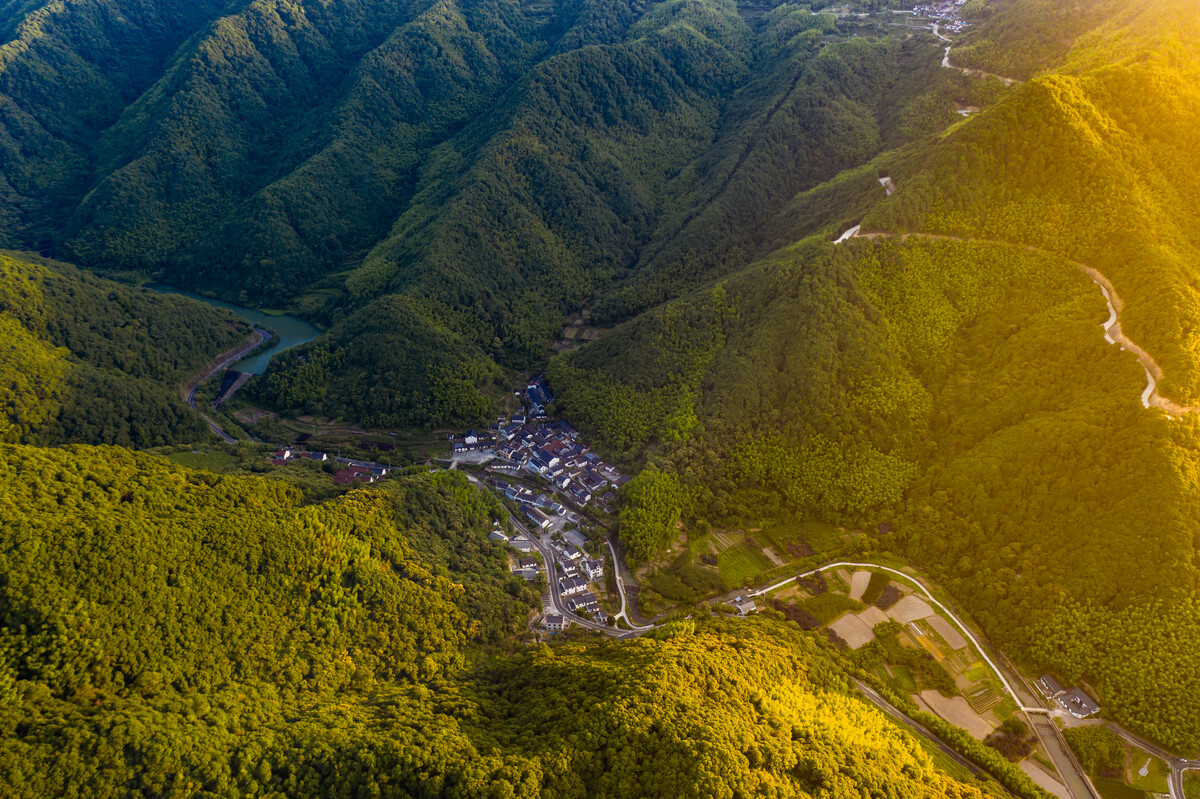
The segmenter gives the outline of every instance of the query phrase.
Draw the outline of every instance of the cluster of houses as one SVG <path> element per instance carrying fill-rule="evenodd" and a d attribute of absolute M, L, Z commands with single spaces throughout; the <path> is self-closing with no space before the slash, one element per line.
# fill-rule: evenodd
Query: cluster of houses
<path fill-rule="evenodd" d="M 579 432 L 562 420 L 547 420 L 545 406 L 554 399 L 540 377 L 526 385 L 525 395 L 531 407 L 528 416 L 522 408 L 510 420 L 501 418 L 488 432 L 468 431 L 461 440 L 452 443 L 452 455 L 459 457 L 475 453 L 486 457 L 489 472 L 510 476 L 527 475 L 544 480 L 552 485 L 557 494 L 576 507 L 583 508 L 595 501 L 610 512 L 615 498 L 613 490 L 630 479 L 602 460 L 579 441 Z M 557 509 L 532 501 L 524 502 L 516 497 L 509 497 L 533 508 L 563 515 Z M 537 526 L 546 528 L 542 515 L 526 513 Z"/>
<path fill-rule="evenodd" d="M 533 542 L 523 533 L 519 533 L 510 538 L 502 529 L 499 521 L 495 521 L 493 528 L 489 536 L 490 540 L 506 544 L 523 553 L 527 556 L 521 557 L 517 562 L 517 566 L 512 570 L 514 575 L 521 577 L 527 581 L 535 581 L 540 571 L 540 566 L 536 558 L 529 555 L 534 548 Z"/>
<path fill-rule="evenodd" d="M 1099 713 L 1101 709 L 1097 702 L 1079 687 L 1067 689 L 1048 673 L 1035 681 L 1035 685 L 1045 698 L 1052 701 L 1076 718 L 1082 719 Z"/>
<path fill-rule="evenodd" d="M 488 479 L 488 486 L 517 504 L 534 527 L 541 530 L 547 530 L 552 526 L 556 518 L 560 517 L 567 522 L 579 524 L 582 518 L 580 514 L 568 508 L 548 495 L 498 479 Z"/>
<path fill-rule="evenodd" d="M 559 593 L 568 609 L 573 613 L 587 611 L 590 616 L 599 617 L 600 609 L 598 599 L 589 585 L 604 578 L 604 565 L 602 560 L 589 558 L 582 548 L 573 544 L 556 544 L 557 571 L 563 575 L 558 579 Z"/>
<path fill-rule="evenodd" d="M 968 0 L 950 0 L 946 2 L 918 5 L 914 6 L 912 12 L 914 16 L 926 17 L 939 20 L 941 24 L 941 30 L 953 33 L 958 33 L 970 27 L 969 23 L 958 17 L 958 11 Z"/>
<path fill-rule="evenodd" d="M 383 465 L 357 462 L 339 458 L 338 460 L 347 464 L 345 468 L 337 471 L 333 477 L 333 483 L 337 485 L 364 484 L 376 482 L 386 476 L 390 471 L 389 467 Z M 276 451 L 269 461 L 275 466 L 283 466 L 294 460 L 305 459 L 321 462 L 327 462 L 332 458 L 325 452 L 312 452 L 285 448 Z"/>
<path fill-rule="evenodd" d="M 553 580 L 557 574 L 557 589 L 568 611 L 575 613 L 587 612 L 591 617 L 599 617 L 601 613 L 599 601 L 594 590 L 594 584 L 604 579 L 605 569 L 603 560 L 591 558 L 581 544 L 567 541 L 555 541 L 552 545 L 554 557 L 548 578 Z M 526 554 L 518 559 L 512 573 L 528 581 L 536 580 L 540 573 L 541 566 L 536 558 L 529 554 L 533 548 L 533 542 L 522 532 L 509 538 L 497 520 L 489 536 L 491 540 L 507 544 Z M 543 626 L 554 633 L 560 631 L 571 623 L 560 615 L 550 614 L 543 621 Z M 576 532 L 573 537 L 581 539 Z"/>

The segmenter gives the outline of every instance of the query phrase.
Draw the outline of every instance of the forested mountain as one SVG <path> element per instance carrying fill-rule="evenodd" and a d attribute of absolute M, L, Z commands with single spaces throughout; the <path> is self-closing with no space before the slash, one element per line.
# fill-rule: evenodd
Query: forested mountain
<path fill-rule="evenodd" d="M 875 165 L 901 188 L 886 199 L 880 191 L 859 219 L 872 240 L 853 239 L 837 248 L 813 239 L 782 249 L 723 280 L 617 327 L 590 347 L 553 361 L 550 371 L 561 409 L 610 450 L 651 466 L 627 513 L 624 534 L 634 553 L 652 553 L 674 537 L 677 516 L 707 525 L 758 524 L 785 510 L 871 528 L 888 521 L 912 560 L 935 569 L 1002 645 L 1036 663 L 1098 684 L 1117 718 L 1184 750 L 1200 746 L 1194 683 L 1200 628 L 1194 608 L 1199 587 L 1196 414 L 1141 406 L 1147 374 L 1132 355 L 1104 341 L 1105 299 L 1080 264 L 1108 277 L 1122 301 L 1120 329 L 1149 352 L 1163 372 L 1156 389 L 1174 409 L 1198 401 L 1195 350 L 1198 185 L 1187 156 L 1199 151 L 1200 109 L 1193 76 L 1200 60 L 1187 3 L 1147 3 L 1107 20 L 1063 57 L 1063 70 L 1013 87 L 992 107 L 924 143 L 895 150 Z M 781 231 L 818 197 L 861 208 L 856 182 L 871 176 L 851 173 L 795 199 L 768 228 Z M 1038 4 L 1014 5 L 990 29 L 1002 32 L 1032 18 Z M 638 505 L 665 503 L 675 514 L 640 514 Z M 1133 652 L 1157 671 L 1128 669 Z"/>
<path fill-rule="evenodd" d="M 975 26 L 946 44 L 907 15 L 789 3 L 722 0 L 79 0 L 0 3 L 0 243 L 15 250 L 0 257 L 0 613 L 0 785 L 19 796 L 144 793 L 570 796 L 979 795 L 937 771 L 914 743 L 852 698 L 834 651 L 776 618 L 674 622 L 659 638 L 516 648 L 532 597 L 485 535 L 499 507 L 458 476 L 408 475 L 390 485 L 321 500 L 279 480 L 194 473 L 132 449 L 206 437 L 178 386 L 250 331 L 232 315 L 100 278 L 159 279 L 242 303 L 286 309 L 324 323 L 327 333 L 278 357 L 242 394 L 268 410 L 394 430 L 485 423 L 520 379 L 544 368 L 561 413 L 603 454 L 637 477 L 620 492 L 619 535 L 631 565 L 653 563 L 672 541 L 719 526 L 747 530 L 783 517 L 818 521 L 931 572 L 1001 649 L 1023 665 L 1089 683 L 1113 718 L 1179 751 L 1200 749 L 1200 232 L 1200 27 L 1191 0 L 972 0 L 960 10 Z M 586 317 L 598 340 L 551 356 L 566 322 Z"/>
<path fill-rule="evenodd" d="M 252 331 L 247 323 L 229 313 L 190 300 L 122 286 L 59 263 L 20 253 L 0 253 L 0 327 L 4 344 L 0 352 L 0 441 L 50 443 L 104 443 L 148 447 L 179 441 L 194 441 L 207 437 L 206 423 L 190 410 L 179 393 L 184 382 L 220 354 L 244 342 Z"/>
<path fill-rule="evenodd" d="M 846 678 L 829 645 L 776 620 L 681 625 L 663 640 L 533 646 L 503 660 L 478 655 L 514 631 L 531 596 L 508 571 L 502 546 L 486 539 L 498 505 L 457 474 L 411 477 L 314 505 L 285 483 L 186 470 L 159 458 L 113 448 L 42 449 L 6 446 L 0 452 L 0 522 L 5 580 L 0 595 L 0 785 L 6 796 L 157 794 L 209 795 L 551 796 L 862 795 L 981 797 L 995 789 L 958 783 L 936 770 L 924 750 L 876 710 L 847 695 Z M 437 539 L 453 552 L 431 557 L 427 539 Z"/>
<path fill-rule="evenodd" d="M 732 1 L 534 3 L 513 1 L 299 4 L 259 1 L 226 7 L 216 19 L 202 9 L 145 11 L 176 49 L 168 55 L 155 48 L 96 90 L 89 113 L 50 115 L 45 97 L 84 74 L 102 73 L 122 40 L 105 26 L 111 7 L 89 0 L 16 24 L 36 46 L 10 41 L 8 75 L 31 74 L 38 91 L 12 89 L 11 155 L 0 167 L 11 190 L 12 218 L 0 232 L 11 244 L 47 250 L 86 267 L 151 272 L 173 284 L 216 292 L 235 302 L 286 305 L 336 323 L 326 337 L 281 363 L 260 398 L 288 411 L 324 406 L 374 424 L 433 424 L 486 417 L 491 385 L 505 367 L 525 368 L 543 357 L 564 316 L 619 281 L 627 285 L 597 305 L 599 319 L 624 317 L 743 263 L 762 241 L 761 227 L 786 198 L 953 120 L 952 98 L 971 100 L 968 83 L 937 67 L 934 46 L 918 38 L 851 38 L 831 15 L 784 3 L 747 23 Z M 71 51 L 70 64 L 53 63 L 52 47 Z M 302 365 L 323 371 L 315 390 Z"/>

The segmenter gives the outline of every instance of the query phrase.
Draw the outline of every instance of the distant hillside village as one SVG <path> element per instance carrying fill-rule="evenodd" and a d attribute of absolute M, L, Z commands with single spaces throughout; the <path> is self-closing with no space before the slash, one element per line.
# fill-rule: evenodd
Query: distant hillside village
<path fill-rule="evenodd" d="M 540 376 L 529 383 L 522 394 L 528 405 L 518 408 L 511 418 L 499 418 L 487 432 L 470 431 L 452 443 L 452 459 L 458 463 L 482 464 L 491 475 L 486 484 L 518 506 L 542 540 L 536 542 L 522 531 L 510 539 L 497 527 L 490 536 L 524 552 L 513 572 L 529 581 L 538 579 L 539 561 L 530 555 L 535 549 L 547 559 L 547 587 L 568 613 L 592 619 L 604 618 L 597 594 L 605 577 L 604 561 L 587 552 L 587 539 L 578 528 L 585 524 L 581 512 L 590 505 L 612 513 L 617 489 L 630 479 L 579 442 L 579 432 L 561 420 L 550 420 L 546 410 L 554 398 Z M 571 625 L 573 617 L 557 611 L 547 595 L 542 626 L 553 634 Z M 546 484 L 546 491 L 538 491 L 515 481 L 533 479 Z"/>
<path fill-rule="evenodd" d="M 513 574 L 527 581 L 536 581 L 542 569 L 534 551 L 548 560 L 547 586 L 568 613 L 599 620 L 604 616 L 597 594 L 605 575 L 605 562 L 586 551 L 587 539 L 579 528 L 586 525 L 581 512 L 590 505 L 611 514 L 615 506 L 616 490 L 630 479 L 579 442 L 579 432 L 564 421 L 549 419 L 546 409 L 554 398 L 540 376 L 516 394 L 526 402 L 509 418 L 501 417 L 485 432 L 470 430 L 451 443 L 451 467 L 470 464 L 483 466 L 490 475 L 485 484 L 517 505 L 541 540 L 536 542 L 522 531 L 509 538 L 497 520 L 489 538 L 517 549 L 522 555 L 512 567 Z M 391 466 L 296 448 L 284 448 L 274 452 L 270 462 L 277 467 L 302 459 L 343 464 L 333 477 L 335 485 L 370 484 L 388 476 Z M 548 602 L 541 625 L 550 632 L 559 632 L 580 619 L 557 612 L 554 603 Z M 546 484 L 541 492 L 517 482 L 533 479 Z"/>
<path fill-rule="evenodd" d="M 567 517 L 572 524 L 580 521 L 578 514 L 567 510 L 566 504 L 580 510 L 592 503 L 609 514 L 614 510 L 615 490 L 630 479 L 579 442 L 579 433 L 564 421 L 548 419 L 546 408 L 554 399 L 542 377 L 537 377 L 519 393 L 528 404 L 528 413 L 522 405 L 510 418 L 500 417 L 485 433 L 469 429 L 459 440 L 452 436 L 451 450 L 452 462 L 486 465 L 489 472 L 499 476 L 529 475 L 545 481 L 562 502 L 520 487 L 493 479 L 490 486 L 521 505 L 527 517 L 539 528 L 548 529 L 557 517 Z M 299 437 L 297 446 L 276 450 L 269 459 L 273 466 L 280 466 L 303 459 L 344 464 L 333 476 L 334 485 L 375 483 L 391 471 L 391 466 L 366 460 L 332 455 L 325 452 L 305 450 L 303 442 L 310 436 Z M 358 447 L 390 452 L 395 444 L 364 441 Z"/>
<path fill-rule="evenodd" d="M 548 420 L 546 408 L 554 399 L 540 376 L 526 386 L 525 396 L 529 404 L 528 415 L 522 407 L 510 419 L 500 418 L 488 432 L 467 431 L 461 441 L 452 442 L 452 457 L 461 462 L 486 463 L 488 471 L 499 476 L 529 475 L 545 481 L 566 504 L 582 509 L 594 502 L 607 512 L 612 512 L 616 489 L 630 479 L 602 460 L 579 441 L 579 432 L 562 420 Z M 499 481 L 491 481 L 494 487 L 519 504 L 533 523 L 543 530 L 551 526 L 554 515 L 565 516 L 568 512 L 564 504 L 522 488 Z"/>

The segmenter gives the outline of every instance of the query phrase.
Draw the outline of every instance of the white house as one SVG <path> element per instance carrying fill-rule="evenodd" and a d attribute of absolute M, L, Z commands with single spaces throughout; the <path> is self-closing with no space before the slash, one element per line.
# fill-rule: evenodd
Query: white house
<path fill-rule="evenodd" d="M 600 610 L 597 598 L 592 592 L 588 591 L 575 596 L 570 597 L 566 602 L 568 609 L 575 613 L 581 610 L 586 610 L 593 614 L 598 614 Z"/>
<path fill-rule="evenodd" d="M 585 560 L 582 565 L 585 573 L 589 581 L 601 578 L 604 574 L 604 565 L 601 560 Z"/>
<path fill-rule="evenodd" d="M 583 593 L 587 590 L 587 584 L 586 580 L 580 577 L 564 577 L 559 580 L 560 593 L 564 596 L 568 597 Z"/>
<path fill-rule="evenodd" d="M 540 529 L 545 529 L 549 527 L 551 523 L 550 518 L 536 508 L 530 507 L 525 507 L 524 511 L 527 517 Z"/>

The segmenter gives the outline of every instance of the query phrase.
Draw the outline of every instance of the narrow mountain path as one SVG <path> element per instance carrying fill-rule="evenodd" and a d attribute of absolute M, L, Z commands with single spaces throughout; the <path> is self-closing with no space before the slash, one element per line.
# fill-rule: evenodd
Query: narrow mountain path
<path fill-rule="evenodd" d="M 1007 86 L 1022 83 L 1019 80 L 972 68 L 954 66 L 950 61 L 950 55 L 952 47 L 952 40 L 940 33 L 939 28 L 940 22 L 935 22 L 932 26 L 932 32 L 937 38 L 946 43 L 944 50 L 944 56 L 940 66 L 944 68 L 957 70 L 968 76 L 988 78 L 987 77 L 995 78 L 1001 81 Z"/>
<path fill-rule="evenodd" d="M 1045 254 L 1067 261 L 1089 277 L 1100 288 L 1109 309 L 1109 318 L 1102 325 L 1106 341 L 1134 354 L 1146 372 L 1147 384 L 1141 395 L 1142 405 L 1147 408 L 1158 408 L 1174 416 L 1200 412 L 1200 406 L 1183 406 L 1158 393 L 1157 385 L 1163 379 L 1163 370 L 1146 350 L 1127 337 L 1121 328 L 1120 315 L 1125 305 L 1110 280 L 1096 268 L 1065 257 L 1058 253 L 1033 246 L 1024 246 L 1025 251 Z M 909 233 L 863 232 L 859 225 L 846 231 L 833 243 L 840 244 L 852 238 L 890 238 L 902 241 L 912 238 L 934 241 L 992 244 L 1019 248 L 1023 246 L 1007 241 L 920 233 Z"/>

